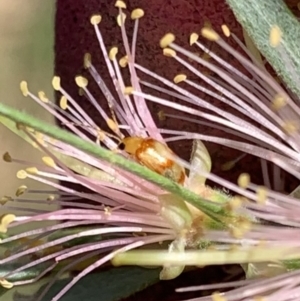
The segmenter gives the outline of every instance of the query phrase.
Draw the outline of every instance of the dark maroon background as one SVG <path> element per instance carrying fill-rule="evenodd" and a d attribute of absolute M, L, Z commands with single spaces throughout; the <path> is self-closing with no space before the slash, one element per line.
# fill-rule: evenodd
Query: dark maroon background
<path fill-rule="evenodd" d="M 145 17 L 140 20 L 137 48 L 137 62 L 162 76 L 171 79 L 177 74 L 182 72 L 183 68 L 177 65 L 174 60 L 164 57 L 159 46 L 159 40 L 166 32 L 173 32 L 176 36 L 176 42 L 180 45 L 189 48 L 188 44 L 189 34 L 194 31 L 199 32 L 206 22 L 211 22 L 215 30 L 219 31 L 222 24 L 226 23 L 232 31 L 242 39 L 241 28 L 224 0 L 126 0 L 128 11 L 138 7 L 144 9 Z M 74 81 L 74 77 L 79 74 L 87 75 L 82 66 L 83 57 L 86 52 L 91 53 L 93 62 L 101 75 L 112 88 L 111 82 L 98 45 L 93 28 L 89 20 L 91 15 L 100 13 L 102 17 L 100 28 L 108 49 L 114 46 L 120 46 L 120 53 L 124 54 L 121 41 L 120 29 L 116 24 L 115 18 L 118 12 L 114 5 L 115 1 L 101 0 L 57 0 L 55 54 L 55 74 L 62 78 L 62 85 L 84 108 L 100 126 L 104 126 L 103 122 L 86 100 L 78 95 L 78 89 Z M 240 152 L 214 144 L 206 143 L 208 149 L 211 155 L 213 164 L 213 172 L 227 179 L 235 182 L 241 172 L 250 172 L 253 182 L 262 185 L 262 180 L 259 159 L 248 155 L 231 170 L 226 172 L 219 169 L 222 164 L 237 157 Z M 163 108 L 149 101 L 149 108 L 155 118 L 158 127 L 196 132 L 223 137 L 234 138 L 218 130 L 186 122 L 180 122 L 170 119 L 159 121 L 156 114 Z M 169 284 L 157 285 L 155 291 L 151 289 L 136 296 L 134 300 L 159 300 L 156 295 L 163 296 L 163 300 L 175 300 L 174 296 L 170 295 L 177 283 L 169 282 Z M 182 286 L 185 278 L 191 284 L 189 277 L 194 277 L 197 283 L 220 281 L 225 277 L 221 267 L 205 270 L 197 276 L 182 276 L 179 280 Z M 189 159 L 192 143 L 184 141 L 170 145 L 184 159 Z M 107 108 L 106 102 L 94 82 L 90 80 L 89 88 L 102 105 Z M 207 45 L 230 63 L 236 65 L 234 58 L 220 50 L 215 45 L 205 41 Z M 126 24 L 129 40 L 131 40 L 132 24 L 128 17 Z M 297 1 L 287 1 L 295 13 L 299 13 L 297 6 Z M 295 185 L 295 181 L 288 180 L 285 189 L 288 193 Z M 216 100 L 212 100 L 198 92 L 200 96 L 217 105 Z M 178 113 L 168 108 L 164 108 L 165 112 Z M 125 82 L 129 84 L 128 76 L 125 75 Z M 239 268 L 234 273 L 240 273 Z M 219 108 L 226 108 L 218 104 Z M 190 76 L 196 80 L 195 76 Z"/>
<path fill-rule="evenodd" d="M 173 32 L 176 36 L 176 42 L 184 47 L 189 48 L 188 44 L 189 34 L 194 31 L 199 32 L 206 22 L 210 22 L 218 32 L 222 24 L 227 24 L 231 30 L 242 39 L 241 28 L 224 0 L 131 0 L 126 2 L 129 11 L 139 7 L 145 10 L 145 17 L 141 19 L 140 23 L 137 47 L 137 62 L 164 77 L 171 79 L 180 72 L 188 73 L 172 59 L 164 57 L 159 46 L 159 40 L 166 32 Z M 57 0 L 55 53 L 56 51 L 55 74 L 61 76 L 63 87 L 73 96 L 78 99 L 79 104 L 103 127 L 103 122 L 90 105 L 83 97 L 78 96 L 78 89 L 74 82 L 74 77 L 79 74 L 86 74 L 82 66 L 83 57 L 86 52 L 91 53 L 93 62 L 101 75 L 112 88 L 111 82 L 105 65 L 92 27 L 89 20 L 91 15 L 99 13 L 103 16 L 100 28 L 108 49 L 118 45 L 123 56 L 125 53 L 122 47 L 120 31 L 115 20 L 118 11 L 114 6 L 115 1 L 99 0 Z M 250 173 L 254 183 L 262 184 L 259 160 L 249 155 L 244 158 L 230 171 L 221 171 L 221 165 L 240 156 L 240 152 L 218 145 L 206 143 L 208 149 L 211 155 L 213 164 L 213 172 L 225 178 L 235 182 L 241 171 Z M 157 114 L 162 108 L 166 112 L 178 114 L 178 112 L 149 102 L 148 104 L 158 126 L 165 128 L 183 130 L 224 137 L 233 138 L 222 131 L 188 122 L 179 122 L 173 119 L 167 119 L 163 121 L 158 121 Z M 191 141 L 184 141 L 171 144 L 172 149 L 182 157 L 189 160 L 191 149 Z M 204 41 L 206 45 L 215 51 L 223 58 L 233 64 L 238 66 L 234 58 L 222 51 L 214 44 Z M 88 87 L 103 106 L 107 107 L 106 102 L 92 79 Z M 227 107 L 197 91 L 198 95 L 228 111 Z M 132 29 L 132 22 L 127 18 L 127 30 L 130 40 Z M 290 1 L 291 7 L 297 12 L 297 1 Z M 293 187 L 288 180 L 286 191 L 290 191 Z M 125 82 L 129 84 L 128 76 L 125 75 Z M 200 82 L 196 77 L 192 75 L 189 77 Z M 157 95 L 152 89 L 150 93 Z M 138 74 L 143 78 L 144 74 Z"/>
<path fill-rule="evenodd" d="M 209 19 L 217 31 L 224 22 L 237 34 L 242 38 L 240 28 L 232 13 L 224 1 L 214 0 L 183 1 L 179 0 L 174 1 L 158 0 L 132 0 L 127 2 L 128 11 L 138 7 L 143 8 L 145 12 L 145 16 L 140 22 L 137 49 L 137 62 L 161 75 L 171 79 L 184 69 L 173 60 L 163 56 L 159 43 L 160 38 L 167 32 L 173 32 L 176 36 L 176 43 L 188 47 L 189 34 L 194 31 L 198 32 Z M 64 88 L 71 93 L 99 124 L 103 124 L 100 117 L 95 115 L 94 111 L 84 98 L 78 96 L 78 89 L 74 82 L 74 76 L 84 73 L 82 66 L 83 55 L 87 52 L 91 53 L 93 61 L 102 77 L 107 79 L 107 83 L 112 84 L 103 61 L 101 52 L 89 19 L 92 14 L 100 13 L 103 17 L 100 28 L 108 49 L 114 46 L 122 46 L 120 32 L 115 20 L 118 11 L 114 6 L 114 1 L 98 0 L 57 0 L 56 29 L 56 43 L 55 47 L 56 55 L 56 75 L 62 76 L 62 83 Z M 214 171 L 234 181 L 241 170 L 251 172 L 255 169 L 255 179 L 260 180 L 258 160 L 249 156 L 242 160 L 236 169 L 228 173 L 220 173 L 219 166 L 227 161 L 235 158 L 240 153 L 218 145 L 206 144 L 213 159 Z M 191 123 L 170 119 L 162 122 L 158 120 L 157 113 L 163 107 L 149 102 L 149 107 L 154 117 L 158 127 L 183 130 L 213 135 L 224 135 L 224 133 L 214 129 L 201 126 Z M 171 144 L 174 151 L 184 158 L 189 159 L 191 148 L 191 142 L 184 141 Z M 106 102 L 92 79 L 88 85 L 98 100 L 106 107 Z M 132 23 L 128 18 L 126 23 L 129 39 L 132 31 Z M 234 63 L 234 59 L 225 53 L 219 53 L 222 57 Z M 167 107 L 164 111 L 179 114 Z M 212 44 L 211 47 L 218 50 L 217 46 Z M 128 77 L 124 76 L 128 85 L 129 83 Z M 209 100 L 209 97 L 202 94 L 205 98 Z M 120 52 L 124 53 L 120 47 Z M 151 90 L 152 94 L 157 94 Z"/>

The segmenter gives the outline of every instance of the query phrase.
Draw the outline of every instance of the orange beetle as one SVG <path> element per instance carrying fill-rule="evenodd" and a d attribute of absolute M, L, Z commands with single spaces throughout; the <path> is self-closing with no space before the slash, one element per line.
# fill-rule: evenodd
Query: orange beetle
<path fill-rule="evenodd" d="M 156 172 L 180 184 L 184 183 L 186 175 L 185 174 L 185 169 L 171 159 L 170 160 L 170 155 L 176 156 L 171 149 L 170 149 L 164 144 L 154 139 L 150 138 L 131 137 L 127 137 L 121 140 L 123 145 L 121 148 L 134 157 L 139 163 Z"/>

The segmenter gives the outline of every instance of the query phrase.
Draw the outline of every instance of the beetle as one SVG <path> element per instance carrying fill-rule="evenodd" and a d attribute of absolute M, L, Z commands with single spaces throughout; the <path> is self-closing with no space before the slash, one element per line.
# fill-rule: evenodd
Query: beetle
<path fill-rule="evenodd" d="M 171 180 L 180 184 L 184 184 L 186 176 L 185 169 L 173 160 L 172 161 L 172 157 L 176 156 L 174 153 L 167 145 L 152 138 L 142 138 L 137 136 L 135 137 L 127 137 L 122 139 L 119 146 L 121 150 L 123 150 L 134 157 L 139 163 Z"/>

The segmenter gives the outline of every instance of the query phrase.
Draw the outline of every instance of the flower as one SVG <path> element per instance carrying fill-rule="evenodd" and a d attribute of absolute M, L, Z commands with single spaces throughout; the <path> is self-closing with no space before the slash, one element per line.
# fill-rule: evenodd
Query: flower
<path fill-rule="evenodd" d="M 106 161 L 99 159 L 72 146 L 20 125 L 20 129 L 32 143 L 46 154 L 43 160 L 45 164 L 21 170 L 18 174 L 19 178 L 29 177 L 50 185 L 59 191 L 51 191 L 46 200 L 68 207 L 53 212 L 29 211 L 27 216 L 3 215 L 0 226 L 2 232 L 29 222 L 51 220 L 60 223 L 2 238 L 2 244 L 13 243 L 13 248 L 0 260 L 0 264 L 17 261 L 22 265 L 1 279 L 1 284 L 6 288 L 37 280 L 33 279 L 11 283 L 8 279 L 11 275 L 36 265 L 45 265 L 40 277 L 68 258 L 84 254 L 70 264 L 66 264 L 56 277 L 78 263 L 96 255 L 95 261 L 86 267 L 61 291 L 51 300 L 58 300 L 78 281 L 88 273 L 112 259 L 116 264 L 163 265 L 161 279 L 171 279 L 180 274 L 186 264 L 193 265 L 235 263 L 248 264 L 248 270 L 257 262 L 282 261 L 278 264 L 280 271 L 288 269 L 288 262 L 294 269 L 299 250 L 299 205 L 295 198 L 278 193 L 252 183 L 248 174 L 244 173 L 239 177 L 238 186 L 210 172 L 211 164 L 208 152 L 200 140 L 207 140 L 250 153 L 272 162 L 297 177 L 299 156 L 297 142 L 297 123 L 291 122 L 292 108 L 297 112 L 297 106 L 283 89 L 261 68 L 244 58 L 211 29 L 204 26 L 202 36 L 217 43 L 245 67 L 246 75 L 239 71 L 204 46 L 195 32 L 190 37 L 190 45 L 194 44 L 219 63 L 218 67 L 206 60 L 186 50 L 174 42 L 175 36 L 169 32 L 160 42 L 165 54 L 176 60 L 192 73 L 208 83 L 222 95 L 198 85 L 183 73 L 175 76 L 174 83 L 158 75 L 136 62 L 135 50 L 135 40 L 140 20 L 144 13 L 139 7 L 131 12 L 134 25 L 133 42 L 128 42 L 124 22 L 126 5 L 121 1 L 116 1 L 119 12 L 117 20 L 121 30 L 125 51 L 124 56 L 117 60 L 118 48 L 113 46 L 107 53 L 99 25 L 102 16 L 94 14 L 90 20 L 94 29 L 118 99 L 110 91 L 95 67 L 89 55 L 85 55 L 84 64 L 107 100 L 108 109 L 104 109 L 96 100 L 89 88 L 87 78 L 80 76 L 75 77 L 76 84 L 93 109 L 97 111 L 113 134 L 105 132 L 68 93 L 59 77 L 55 76 L 53 80 L 53 88 L 61 94 L 59 107 L 51 103 L 43 92 L 39 92 L 37 97 L 29 90 L 26 82 L 21 83 L 22 94 L 30 97 L 48 110 L 64 125 L 85 141 L 93 141 L 125 156 L 132 155 L 135 160 L 155 170 L 153 162 L 155 155 L 162 170 L 157 172 L 157 179 L 160 173 L 194 192 L 188 200 L 195 194 L 202 201 L 187 205 L 181 198 Z M 174 129 L 157 128 L 147 108 L 147 100 L 210 120 L 215 128 L 217 123 L 232 129 L 231 133 L 249 140 L 254 144 Z M 190 162 L 176 156 L 163 142 L 181 139 L 194 139 L 194 149 Z M 214 97 L 255 121 L 257 126 L 202 99 L 197 90 Z M 179 98 L 190 105 L 183 105 L 143 92 L 142 86 L 157 90 L 162 94 Z M 224 192 L 205 187 L 206 178 L 245 197 L 232 197 Z M 139 251 L 124 252 L 154 243 L 169 243 L 162 251 Z M 154 139 L 154 144 L 147 144 L 141 154 L 150 153 L 145 157 L 139 157 L 136 151 L 149 136 Z M 88 190 L 84 192 L 55 183 L 51 179 L 79 185 Z M 119 65 L 123 67 L 128 66 L 131 81 L 129 86 L 122 77 Z M 155 79 L 160 85 L 138 79 L 137 70 Z M 274 28 L 271 37 L 276 47 L 281 47 L 278 29 Z M 195 62 L 203 65 L 212 71 L 208 76 L 195 69 Z M 261 78 L 265 85 L 261 86 L 248 76 L 247 71 L 256 79 Z M 80 244 L 70 245 L 71 240 L 89 237 Z M 189 174 L 182 177 L 173 176 L 182 173 L 181 166 L 189 170 Z M 9 162 L 21 162 L 7 154 L 3 158 Z M 17 197 L 25 193 L 26 187 L 22 186 L 17 191 Z M 192 92 L 176 84 L 183 83 L 192 87 Z M 227 26 L 222 26 L 224 35 L 229 36 L 230 32 Z M 63 230 L 60 238 L 52 235 L 57 230 Z M 190 63 L 183 59 L 182 54 L 194 61 Z M 270 278 L 279 288 L 278 278 Z M 174 119 L 185 118 L 163 113 Z M 125 152 L 119 149 L 120 142 L 124 144 Z M 166 158 L 172 165 L 163 165 Z M 124 139 L 124 131 L 129 135 L 128 140 Z M 163 84 L 175 91 L 163 89 Z M 263 224 L 261 220 L 277 224 Z M 162 134 L 172 135 L 167 140 Z M 241 45 L 240 41 L 233 35 L 233 39 Z M 212 243 L 214 250 L 206 249 Z M 220 115 L 209 114 L 206 109 Z M 268 182 L 267 171 L 263 177 Z M 272 247 L 272 254 L 266 253 Z M 256 289 L 262 284 L 256 282 Z M 272 104 L 273 112 L 267 104 Z M 3 202 L 12 200 L 6 197 Z M 190 122 L 199 122 L 190 118 Z M 247 99 L 253 102 L 250 106 Z"/>
<path fill-rule="evenodd" d="M 0 261 L 1 265 L 12 262 L 20 262 L 20 266 L 6 275 L 1 281 L 1 285 L 8 288 L 34 281 L 57 266 L 62 261 L 82 254 L 86 254 L 66 266 L 58 273 L 57 277 L 74 265 L 93 256 L 105 253 L 105 255 L 87 267 L 66 286 L 53 300 L 58 300 L 80 279 L 94 269 L 113 258 L 116 253 L 149 244 L 171 242 L 169 247 L 170 252 L 183 252 L 186 246 L 197 244 L 198 236 L 202 230 L 202 225 L 192 224 L 196 220 L 202 221 L 206 219 L 198 209 L 186 205 L 181 199 L 169 194 L 150 183 L 64 143 L 20 125 L 18 130 L 23 131 L 32 144 L 47 154 L 43 158 L 44 165 L 38 165 L 19 171 L 18 176 L 21 180 L 27 177 L 47 184 L 53 188 L 44 200 L 70 208 L 47 212 L 28 209 L 28 215 L 15 216 L 11 214 L 4 215 L 1 220 L 1 229 L 4 234 L 10 229 L 33 222 L 54 221 L 59 223 L 49 226 L 39 224 L 39 228 L 3 238 L 0 243 L 14 245 Z M 82 92 L 102 117 L 113 134 L 107 133 L 100 128 L 66 91 L 58 76 L 53 78 L 53 88 L 61 94 L 60 107 L 52 103 L 41 90 L 37 96 L 32 93 L 24 80 L 20 85 L 23 95 L 31 98 L 53 114 L 62 124 L 87 141 L 91 140 L 112 150 L 117 150 L 119 141 L 125 142 L 125 151 L 127 147 L 122 131 L 126 131 L 129 135 L 145 140 L 148 135 L 156 139 L 153 146 L 149 146 L 151 151 L 158 149 L 157 155 L 162 154 L 162 158 L 170 155 L 169 161 L 173 162 L 171 166 L 163 167 L 172 179 L 180 163 L 175 155 L 159 141 L 163 141 L 160 131 L 156 127 L 144 101 L 138 97 L 132 98 L 123 93 L 125 86 L 116 60 L 117 48 L 113 47 L 107 54 L 98 25 L 101 20 L 101 15 L 93 15 L 91 20 L 115 88 L 118 93 L 120 103 L 116 101 L 92 63 L 88 54 L 85 58 L 85 66 L 95 80 L 106 97 L 111 117 L 95 100 L 89 90 L 87 79 L 79 75 L 74 79 Z M 195 143 L 193 161 L 197 164 L 204 164 L 203 170 L 210 170 L 210 158 L 204 145 L 199 141 Z M 21 281 L 8 281 L 12 275 L 38 265 L 46 267 L 37 278 Z M 184 264 L 174 267 L 165 267 L 160 275 L 163 280 L 173 278 L 182 272 Z M 191 172 L 186 183 L 184 174 L 181 183 L 188 186 L 195 185 L 195 181 L 203 183 L 204 177 Z M 129 65 L 133 87 L 139 90 L 139 83 L 132 62 L 124 57 L 122 62 Z M 89 240 L 75 246 L 69 243 L 74 239 L 99 236 L 106 239 L 93 241 Z M 58 184 L 52 180 L 57 180 L 67 183 L 80 185 L 89 192 L 81 192 L 67 187 L 63 184 Z M 31 162 L 18 160 L 5 153 L 4 161 L 31 165 Z M 121 29 L 128 58 L 131 55 L 123 24 Z M 131 12 L 136 25 L 143 12 L 140 8 Z M 15 195 L 20 196 L 26 192 L 27 188 L 21 185 Z M 52 233 L 62 229 L 62 237 L 53 236 Z M 213 191 L 203 186 L 202 190 L 209 196 Z M 121 6 L 118 23 L 124 22 Z M 29 199 L 18 199 L 14 202 L 33 202 Z M 42 194 L 46 192 L 29 190 L 28 193 Z M 12 198 L 4 197 L 2 203 L 11 202 Z M 199 152 L 205 156 L 205 161 L 199 157 Z M 111 251 L 118 246 L 118 251 Z M 82 199 L 90 202 L 85 203 Z"/>
<path fill-rule="evenodd" d="M 179 0 L 173 1 L 126 1 L 129 12 L 138 7 L 145 9 L 145 15 L 139 25 L 139 32 L 137 42 L 136 61 L 150 70 L 170 80 L 182 70 L 181 66 L 175 62 L 170 63 L 163 55 L 161 50 L 158 46 L 160 40 L 168 31 L 176 34 L 176 41 L 189 49 L 193 49 L 188 44 L 188 39 L 191 32 L 198 32 L 205 25 L 211 25 L 220 33 L 222 24 L 226 24 L 241 40 L 243 36 L 242 30 L 225 0 L 183 1 Z M 94 33 L 89 23 L 89 19 L 91 15 L 98 12 L 102 15 L 101 30 L 105 42 L 108 47 L 117 46 L 120 52 L 124 53 L 122 38 L 115 22 L 115 11 L 113 5 L 107 1 L 63 1 L 57 1 L 56 24 L 56 57 L 55 61 L 56 73 L 62 78 L 65 89 L 73 95 L 77 94 L 77 87 L 74 83 L 74 75 L 82 72 L 82 58 L 85 53 L 91 53 L 93 63 L 112 92 L 114 90 L 99 48 L 98 42 L 94 37 Z M 171 118 L 160 119 L 158 115 L 159 111 L 164 110 L 173 115 L 177 111 L 149 102 L 148 107 L 155 122 L 159 128 L 168 128 L 178 130 L 185 130 L 193 132 L 200 132 L 204 134 L 217 135 L 221 132 L 217 129 L 188 122 L 178 122 Z M 235 183 L 240 173 L 235 167 L 230 173 L 222 170 L 222 164 L 238 157 L 243 153 L 223 147 L 207 142 L 206 146 L 214 163 L 212 167 L 213 172 Z M 250 166 L 248 156 L 239 162 L 240 169 L 253 175 L 256 183 L 262 183 L 261 173 L 257 172 L 260 168 L 260 162 L 253 157 Z M 186 160 L 189 160 L 192 147 L 191 141 L 169 142 L 172 150 Z M 84 109 L 97 123 L 100 127 L 104 128 L 105 124 L 83 100 L 79 103 Z M 93 82 L 90 82 L 90 86 L 96 99 L 108 110 L 106 100 L 102 101 L 102 94 Z M 221 53 L 214 43 L 206 44 L 210 49 L 218 51 L 219 55 L 232 64 L 236 65 L 234 58 L 225 52 Z M 164 94 L 144 86 L 143 91 L 164 98 Z M 133 23 L 127 22 L 127 33 L 130 38 L 133 31 Z M 130 81 L 126 72 L 122 74 L 127 86 Z M 206 96 L 214 105 L 221 106 L 212 97 Z M 168 99 L 181 103 L 182 101 L 168 95 Z"/>

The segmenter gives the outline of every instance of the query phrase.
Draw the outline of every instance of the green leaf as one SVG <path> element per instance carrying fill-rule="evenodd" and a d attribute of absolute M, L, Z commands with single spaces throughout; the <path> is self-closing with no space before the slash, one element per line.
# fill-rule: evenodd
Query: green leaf
<path fill-rule="evenodd" d="M 122 267 L 120 268 L 112 268 L 107 271 L 89 274 L 81 280 L 68 292 L 62 297 L 61 301 L 80 301 L 84 300 L 93 301 L 116 301 L 127 297 L 134 294 L 159 281 L 159 275 L 160 269 L 146 269 L 138 267 Z M 43 301 L 50 301 L 71 279 L 66 280 L 61 280 L 54 284 L 43 299 Z M 33 301 L 37 299 L 45 287 L 44 285 L 34 296 L 26 296 L 16 293 L 14 300 L 17 301 Z"/>
<path fill-rule="evenodd" d="M 6 293 L 7 291 L 8 293 L 8 289 L 6 289 L 1 286 L 0 287 L 0 297 Z M 4 300 L 4 299 L 3 298 L 3 300 Z"/>
<path fill-rule="evenodd" d="M 40 264 L 40 265 L 29 268 L 23 271 L 18 272 L 11 275 L 7 277 L 5 277 L 6 280 L 10 282 L 21 281 L 33 279 L 37 277 L 48 267 L 49 267 L 49 264 Z M 6 275 L 15 270 L 24 264 L 29 263 L 26 261 L 23 262 L 2 264 L 0 267 L 0 278 L 4 277 Z"/>
<path fill-rule="evenodd" d="M 291 90 L 299 95 L 300 93 L 299 81 L 300 67 L 300 58 L 299 54 L 300 44 L 300 26 L 298 21 L 292 14 L 282 0 L 253 0 L 249 1 L 233 0 L 227 0 L 227 2 L 233 11 L 237 19 L 248 33 L 256 45 L 259 50 L 269 62 L 278 74 L 285 82 Z M 282 33 L 282 40 L 280 46 L 281 51 L 271 46 L 269 40 L 270 31 L 273 25 L 277 25 L 280 29 Z"/>

